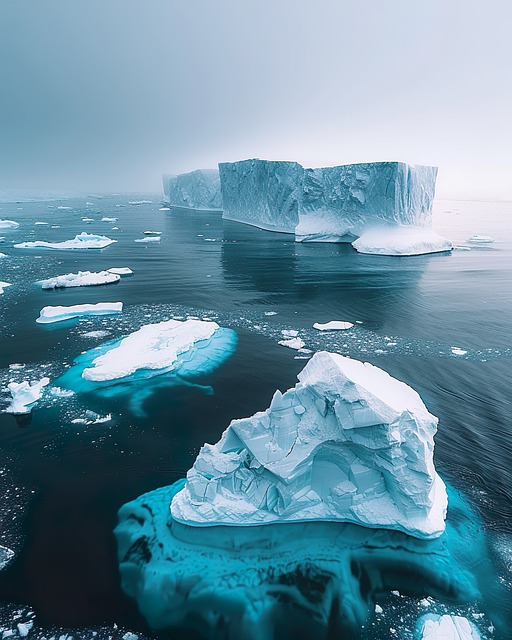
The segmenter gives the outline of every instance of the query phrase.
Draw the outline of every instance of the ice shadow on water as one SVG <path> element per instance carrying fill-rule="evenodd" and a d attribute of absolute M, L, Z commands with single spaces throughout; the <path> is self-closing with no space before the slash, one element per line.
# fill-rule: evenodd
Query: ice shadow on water
<path fill-rule="evenodd" d="M 152 629 L 159 630 L 188 627 L 208 638 L 243 638 L 249 640 L 268 640 L 272 638 L 359 638 L 363 624 L 371 620 L 376 601 L 396 589 L 402 594 L 420 598 L 431 596 L 440 602 L 454 606 L 477 602 L 498 628 L 503 623 L 496 608 L 498 586 L 493 581 L 493 573 L 481 519 L 455 490 L 449 489 L 449 515 L 445 534 L 434 540 L 421 540 L 399 532 L 342 523 L 315 522 L 242 527 L 189 527 L 172 520 L 169 508 L 172 498 L 183 486 L 184 480 L 146 494 L 120 508 L 116 531 L 122 587 L 126 594 L 135 599 L 142 614 Z"/>
<path fill-rule="evenodd" d="M 100 381 L 91 381 L 82 377 L 84 370 L 90 367 L 96 358 L 119 346 L 123 338 L 111 340 L 81 354 L 74 361 L 74 365 L 63 374 L 54 382 L 56 386 L 82 394 L 93 394 L 105 399 L 128 397 L 129 407 L 134 415 L 141 418 L 147 417 L 144 407 L 145 401 L 158 390 L 179 385 L 193 386 L 209 394 L 213 393 L 212 387 L 195 383 L 194 379 L 212 372 L 219 366 L 234 352 L 237 342 L 237 335 L 233 330 L 220 327 L 209 339 L 197 341 L 186 352 L 179 354 L 173 365 L 158 369 L 139 369 L 126 377 Z"/>

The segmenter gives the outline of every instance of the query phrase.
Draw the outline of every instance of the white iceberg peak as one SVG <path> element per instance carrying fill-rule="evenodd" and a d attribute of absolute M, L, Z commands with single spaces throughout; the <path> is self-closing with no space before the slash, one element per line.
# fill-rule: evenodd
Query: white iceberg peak
<path fill-rule="evenodd" d="M 433 462 L 434 437 L 438 419 L 429 413 L 418 394 L 411 388 L 375 366 L 328 352 L 319 352 L 314 355 L 299 375 L 299 384 L 283 393 L 276 391 L 269 408 L 248 418 L 233 421 L 216 445 L 204 445 L 187 477 L 187 485 L 173 499 L 171 509 L 173 518 L 189 525 L 205 526 L 222 524 L 244 525 L 315 520 L 344 521 L 372 527 L 396 529 L 420 538 L 435 538 L 444 531 L 447 499 L 444 483 L 436 473 Z"/>

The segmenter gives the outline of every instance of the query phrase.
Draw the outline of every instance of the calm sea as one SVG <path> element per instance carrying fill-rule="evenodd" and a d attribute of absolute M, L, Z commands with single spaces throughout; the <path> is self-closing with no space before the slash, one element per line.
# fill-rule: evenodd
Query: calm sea
<path fill-rule="evenodd" d="M 113 531 L 118 507 L 139 495 L 183 477 L 204 441 L 215 442 L 230 421 L 266 408 L 276 388 L 283 390 L 293 386 L 306 361 L 295 359 L 296 352 L 276 344 L 283 329 L 296 329 L 311 349 L 328 348 L 377 365 L 418 390 L 429 410 L 440 418 L 434 458 L 442 476 L 466 495 L 482 514 L 496 573 L 488 578 L 500 585 L 503 600 L 497 604 L 512 627 L 512 223 L 512 203 L 466 202 L 436 202 L 435 230 L 472 250 L 455 250 L 450 254 L 401 258 L 358 255 L 349 245 L 295 244 L 290 237 L 222 220 L 219 214 L 178 210 L 160 211 L 159 195 L 130 194 L 46 202 L 0 204 L 0 217 L 19 221 L 19 229 L 1 231 L 0 280 L 13 283 L 0 298 L 0 384 L 3 389 L 8 381 L 58 376 L 83 351 L 154 321 L 188 315 L 211 318 L 238 331 L 237 352 L 203 383 L 213 386 L 213 396 L 193 386 L 160 389 L 144 404 L 145 418 L 131 414 L 128 399 L 101 399 L 95 396 L 47 399 L 25 419 L 0 413 L 0 543 L 16 552 L 14 560 L 0 573 L 0 629 L 34 611 L 38 638 L 65 630 L 76 638 L 88 638 L 90 629 L 120 639 L 127 629 L 152 637 L 136 607 L 120 590 Z M 126 310 L 121 318 L 103 317 L 43 326 L 35 322 L 42 306 L 123 301 Z M 43 292 L 35 281 L 60 274 L 129 266 L 135 274 L 114 285 Z M 119 241 L 102 251 L 17 250 L 14 241 L 70 239 L 82 231 L 104 234 Z M 312 330 L 312 323 L 331 320 L 358 322 L 351 332 L 324 336 Z M 88 411 L 114 415 L 110 423 L 83 426 L 70 422 Z M 471 245 L 464 241 L 474 233 L 493 236 L 493 244 Z M 160 243 L 134 243 L 147 230 L 162 232 Z M 390 638 L 389 627 L 399 628 L 400 621 L 391 619 L 370 637 Z M 507 638 L 506 624 L 493 637 Z M 116 222 L 101 221 L 101 217 L 118 217 Z M 88 334 L 104 330 L 103 339 Z M 138 200 L 152 200 L 144 204 L 128 204 Z"/>

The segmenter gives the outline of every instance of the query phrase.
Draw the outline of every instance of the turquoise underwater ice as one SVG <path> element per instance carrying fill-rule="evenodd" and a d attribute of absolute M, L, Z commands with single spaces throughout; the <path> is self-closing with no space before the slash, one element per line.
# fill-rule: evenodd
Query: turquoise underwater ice
<path fill-rule="evenodd" d="M 276 637 L 284 638 L 301 637 L 357 637 L 363 625 L 371 621 L 376 602 L 396 590 L 405 595 L 418 598 L 433 597 L 437 602 L 455 606 L 477 603 L 499 629 L 501 613 L 493 609 L 497 589 L 490 578 L 493 574 L 482 519 L 455 489 L 448 486 L 449 506 L 446 530 L 438 539 L 422 540 L 397 531 L 367 528 L 348 523 L 316 522 L 271 524 L 249 527 L 220 526 L 193 527 L 173 521 L 169 508 L 172 498 L 183 488 L 185 481 L 181 480 L 170 486 L 150 492 L 123 506 L 119 512 L 119 523 L 115 531 L 118 544 L 118 555 L 123 591 L 134 599 L 151 628 L 161 630 L 176 627 L 190 627 L 211 637 L 228 637 L 260 640 Z"/>
<path fill-rule="evenodd" d="M 106 398 L 128 396 L 130 409 L 136 415 L 142 418 L 146 415 L 143 408 L 144 401 L 158 389 L 178 385 L 193 385 L 208 393 L 213 393 L 213 388 L 195 383 L 193 379 L 209 374 L 222 364 L 236 350 L 237 336 L 235 331 L 221 327 L 208 339 L 197 341 L 186 351 L 180 354 L 171 366 L 159 369 L 140 369 L 125 377 L 102 381 L 91 381 L 81 377 L 84 370 L 90 367 L 96 358 L 119 346 L 123 338 L 108 341 L 79 355 L 74 361 L 73 365 L 54 382 L 56 386 L 83 394 L 91 393 Z"/>

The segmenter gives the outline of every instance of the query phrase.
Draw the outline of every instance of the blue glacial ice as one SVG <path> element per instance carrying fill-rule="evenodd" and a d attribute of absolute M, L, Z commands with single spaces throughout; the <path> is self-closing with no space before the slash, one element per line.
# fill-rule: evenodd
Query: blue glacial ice
<path fill-rule="evenodd" d="M 41 310 L 36 322 L 42 324 L 47 324 L 59 322 L 83 316 L 99 316 L 121 314 L 123 307 L 123 302 L 115 302 L 111 303 L 82 304 L 67 306 L 46 306 Z"/>
<path fill-rule="evenodd" d="M 196 170 L 191 172 L 177 175 L 169 175 L 165 174 L 163 177 L 164 199 L 171 207 L 186 208 L 202 210 L 222 210 L 222 205 L 219 172 L 216 170 Z"/>
<path fill-rule="evenodd" d="M 221 327 L 216 323 L 189 319 L 183 322 L 172 320 L 147 325 L 123 338 L 109 341 L 87 351 L 76 358 L 73 366 L 55 381 L 55 385 L 80 393 L 95 393 L 104 397 L 129 396 L 131 410 L 137 415 L 144 416 L 143 403 L 156 389 L 181 384 L 191 384 L 194 379 L 211 372 L 223 363 L 236 349 L 237 335 L 233 330 Z M 197 385 L 208 393 L 212 388 Z"/>
<path fill-rule="evenodd" d="M 434 440 L 438 419 L 428 412 L 419 395 L 406 384 L 397 380 L 378 367 L 332 353 L 317 352 L 298 375 L 299 383 L 284 393 L 276 391 L 269 408 L 250 417 L 232 421 L 216 445 L 204 444 L 187 476 L 186 487 L 174 498 L 171 509 L 174 520 L 195 526 L 228 525 L 257 525 L 267 523 L 318 520 L 353 522 L 364 526 L 394 529 L 422 538 L 436 538 L 444 532 L 447 501 L 445 486 L 435 470 L 433 460 Z"/>
<path fill-rule="evenodd" d="M 375 228 L 385 227 L 386 234 L 377 249 L 369 241 L 360 245 L 360 252 L 393 255 L 413 255 L 451 249 L 451 243 L 430 231 L 437 167 L 413 166 L 398 162 L 365 163 L 324 168 L 306 169 L 295 162 L 252 160 L 219 164 L 224 218 L 256 226 L 263 229 L 294 234 L 297 242 L 351 242 Z M 393 230 L 400 236 L 394 239 Z"/>

